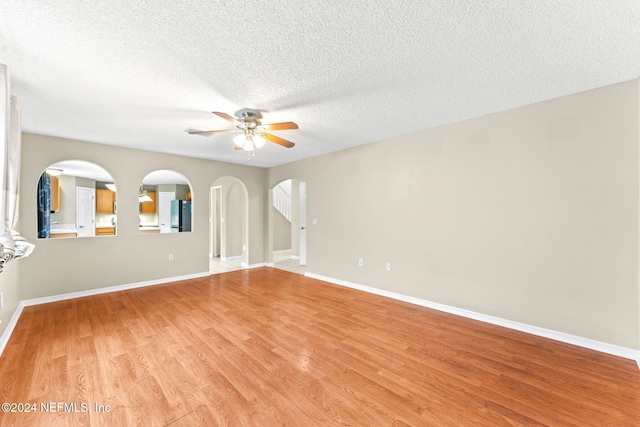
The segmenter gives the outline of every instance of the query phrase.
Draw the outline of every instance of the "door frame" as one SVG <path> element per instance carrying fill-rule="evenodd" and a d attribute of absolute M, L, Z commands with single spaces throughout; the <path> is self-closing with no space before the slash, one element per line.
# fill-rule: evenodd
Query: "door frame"
<path fill-rule="evenodd" d="M 306 181 L 299 181 L 299 190 L 298 194 L 299 202 L 298 206 L 299 212 L 299 225 L 300 229 L 299 234 L 299 264 L 305 266 L 306 266 L 307 262 L 307 224 L 306 213 L 307 209 L 306 200 Z"/>
<path fill-rule="evenodd" d="M 298 253 L 299 265 L 306 266 L 307 262 L 307 239 L 306 237 L 307 223 L 306 219 L 307 215 L 306 191 L 308 182 L 294 178 L 286 178 L 277 181 L 269 188 L 267 209 L 268 223 L 268 232 L 267 245 L 266 262 L 267 266 L 274 267 L 273 257 L 274 247 L 274 221 L 273 204 L 274 200 L 273 193 L 273 189 L 280 183 L 289 179 L 298 183 L 298 203 L 295 207 L 292 203 L 292 210 L 297 208 L 298 214 L 298 230 L 299 234 L 298 238 L 299 244 Z M 304 198 L 300 196 L 300 190 L 304 188 Z M 301 211 L 301 205 L 304 201 L 304 212 Z M 303 219 L 301 214 L 305 214 Z"/>
<path fill-rule="evenodd" d="M 210 238 L 209 257 L 217 257 L 221 255 L 221 216 L 222 194 L 222 187 L 219 185 L 210 187 L 210 214 L 209 218 L 210 228 Z"/>

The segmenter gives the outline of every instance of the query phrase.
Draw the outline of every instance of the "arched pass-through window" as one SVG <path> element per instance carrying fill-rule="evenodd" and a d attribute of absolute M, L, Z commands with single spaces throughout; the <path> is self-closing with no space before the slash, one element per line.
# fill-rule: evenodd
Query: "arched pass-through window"
<path fill-rule="evenodd" d="M 93 163 L 79 160 L 67 160 L 52 164 L 41 174 L 37 186 L 37 226 L 39 239 L 105 236 L 115 235 L 117 228 L 117 199 L 116 185 L 111 175 L 103 168 Z"/>
<path fill-rule="evenodd" d="M 181 233 L 193 231 L 193 197 L 191 187 L 186 177 L 178 172 L 170 170 L 156 170 L 145 176 L 140 184 L 138 197 L 139 205 L 139 234 Z"/>

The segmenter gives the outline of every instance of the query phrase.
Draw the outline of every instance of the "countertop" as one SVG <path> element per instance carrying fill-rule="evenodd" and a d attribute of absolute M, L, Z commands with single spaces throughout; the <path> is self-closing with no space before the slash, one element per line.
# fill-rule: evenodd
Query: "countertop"
<path fill-rule="evenodd" d="M 51 224 L 50 227 L 50 233 L 53 234 L 77 233 L 77 228 L 76 230 L 75 224 Z"/>

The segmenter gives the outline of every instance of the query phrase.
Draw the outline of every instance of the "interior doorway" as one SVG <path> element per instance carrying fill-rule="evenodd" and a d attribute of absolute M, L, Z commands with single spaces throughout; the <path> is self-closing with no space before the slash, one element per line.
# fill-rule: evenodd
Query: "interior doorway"
<path fill-rule="evenodd" d="M 304 274 L 306 270 L 307 258 L 307 222 L 306 205 L 307 195 L 306 182 L 295 179 L 289 179 L 280 182 L 273 187 L 270 192 L 269 221 L 269 229 L 270 237 L 269 241 L 271 265 L 277 268 L 300 274 Z"/>
<path fill-rule="evenodd" d="M 76 214 L 77 222 L 76 226 L 77 230 L 77 237 L 91 237 L 95 236 L 95 188 L 77 187 L 76 190 L 76 201 L 77 199 L 76 207 L 77 211 Z"/>
<path fill-rule="evenodd" d="M 248 192 L 243 182 L 237 178 L 228 176 L 216 179 L 210 188 L 210 210 L 209 221 L 210 227 L 209 238 L 210 242 L 209 247 L 210 273 L 214 274 L 246 268 L 249 266 L 249 259 Z"/>

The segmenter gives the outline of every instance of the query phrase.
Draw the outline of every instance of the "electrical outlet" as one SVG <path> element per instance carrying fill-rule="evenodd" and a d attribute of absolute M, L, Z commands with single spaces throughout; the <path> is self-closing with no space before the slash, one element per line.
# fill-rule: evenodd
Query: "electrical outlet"
<path fill-rule="evenodd" d="M 391 271 L 392 269 L 392 265 L 389 261 L 387 264 L 386 262 L 386 269 L 387 271 Z"/>
<path fill-rule="evenodd" d="M 317 225 L 318 223 L 318 221 L 315 217 L 313 220 L 312 218 L 312 223 L 313 225 Z"/>
<path fill-rule="evenodd" d="M 363 267 L 364 263 L 364 262 L 363 258 L 359 258 L 358 261 L 358 263 L 359 267 Z"/>
<path fill-rule="evenodd" d="M 173 261 L 174 257 L 173 258 L 173 254 L 169 254 L 168 259 L 169 261 Z"/>

